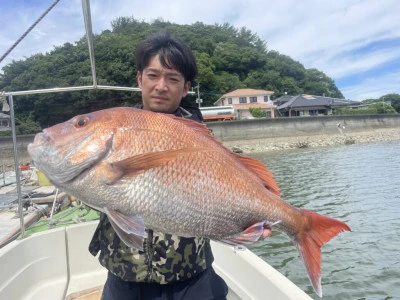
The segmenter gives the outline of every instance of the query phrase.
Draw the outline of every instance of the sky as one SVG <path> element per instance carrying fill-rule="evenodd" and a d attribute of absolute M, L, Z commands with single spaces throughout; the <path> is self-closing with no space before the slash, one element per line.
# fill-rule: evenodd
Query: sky
<path fill-rule="evenodd" d="M 198 1 L 176 0 L 91 0 L 90 4 L 93 32 L 97 34 L 112 27 L 110 22 L 121 16 L 131 17 L 149 22 L 158 18 L 177 24 L 192 24 L 199 21 L 210 25 L 228 23 L 236 28 L 246 27 L 267 43 L 267 48 L 289 56 L 304 65 L 305 68 L 316 68 L 332 78 L 346 99 L 360 101 L 371 98 L 377 98 L 390 93 L 400 94 L 400 0 L 235 0 L 206 0 Z M 81 0 L 60 0 L 57 4 L 0 64 L 0 68 L 14 60 L 20 60 L 37 53 L 46 53 L 67 42 L 74 43 L 85 35 Z M 33 23 L 53 4 L 55 0 L 0 0 L 0 58 Z"/>

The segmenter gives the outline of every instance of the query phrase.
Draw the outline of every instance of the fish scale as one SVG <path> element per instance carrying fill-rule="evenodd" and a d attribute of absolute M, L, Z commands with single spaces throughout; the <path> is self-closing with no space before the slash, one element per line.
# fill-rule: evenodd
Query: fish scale
<path fill-rule="evenodd" d="M 287 234 L 295 244 L 305 264 L 308 276 L 317 294 L 322 295 L 320 283 L 321 254 L 320 248 L 335 235 L 350 228 L 343 222 L 303 209 L 298 209 L 285 202 L 280 196 L 279 188 L 268 169 L 261 162 L 231 152 L 212 136 L 206 126 L 182 118 L 130 108 L 113 108 L 77 116 L 68 121 L 46 129 L 35 137 L 35 141 L 28 146 L 28 151 L 36 167 L 42 171 L 54 185 L 87 204 L 106 213 L 116 232 L 127 245 L 142 249 L 146 228 L 187 237 L 205 237 L 233 245 L 247 245 L 257 242 L 260 237 L 270 236 L 272 230 L 278 230 Z"/>

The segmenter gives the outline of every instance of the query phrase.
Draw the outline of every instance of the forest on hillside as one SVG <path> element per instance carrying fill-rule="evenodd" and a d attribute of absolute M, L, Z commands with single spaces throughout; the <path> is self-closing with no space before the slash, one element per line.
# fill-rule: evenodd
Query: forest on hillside
<path fill-rule="evenodd" d="M 191 86 L 200 85 L 200 96 L 203 100 L 203 106 L 210 106 L 223 94 L 239 88 L 250 88 L 274 91 L 275 98 L 285 94 L 294 95 L 302 93 L 339 98 L 344 98 L 333 80 L 317 69 L 307 69 L 300 63 L 287 56 L 268 48 L 268 44 L 246 28 L 235 28 L 228 24 L 207 25 L 199 22 L 188 25 L 180 25 L 157 19 L 149 23 L 129 17 L 119 17 L 112 22 L 111 30 L 106 30 L 93 37 L 97 79 L 99 85 L 127 86 L 132 87 L 137 86 L 136 79 L 135 50 L 138 44 L 150 33 L 161 30 L 166 30 L 189 45 L 196 57 L 199 73 L 196 81 Z M 16 91 L 60 87 L 92 85 L 88 48 L 86 38 L 82 38 L 74 43 L 67 43 L 61 46 L 55 46 L 51 52 L 36 54 L 23 60 L 13 62 L 5 66 L 0 74 L 0 91 Z M 140 101 L 140 93 L 92 90 L 86 91 L 42 94 L 28 96 L 19 96 L 15 104 L 15 111 L 21 129 L 25 134 L 66 120 L 77 114 L 115 106 L 131 106 Z M 186 101 L 193 104 L 197 96 L 188 96 Z"/>

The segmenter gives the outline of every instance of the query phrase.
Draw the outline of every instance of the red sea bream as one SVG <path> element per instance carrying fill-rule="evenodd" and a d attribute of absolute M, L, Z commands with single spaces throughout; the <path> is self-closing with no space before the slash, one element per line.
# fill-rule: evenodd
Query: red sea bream
<path fill-rule="evenodd" d="M 339 233 L 350 229 L 345 223 L 304 209 L 298 209 L 283 201 L 273 176 L 261 162 L 231 152 L 213 137 L 205 125 L 168 115 L 130 108 L 113 108 L 77 116 L 68 121 L 43 130 L 27 148 L 36 167 L 42 171 L 55 186 L 76 197 L 86 204 L 106 213 L 120 238 L 130 246 L 141 249 L 143 240 L 146 236 L 146 228 L 187 237 L 200 236 L 234 245 L 246 245 L 256 243 L 260 237 L 269 235 L 271 229 L 286 233 L 295 244 L 304 262 L 311 282 L 317 294 L 322 295 L 320 279 L 321 259 L 320 247 Z"/>

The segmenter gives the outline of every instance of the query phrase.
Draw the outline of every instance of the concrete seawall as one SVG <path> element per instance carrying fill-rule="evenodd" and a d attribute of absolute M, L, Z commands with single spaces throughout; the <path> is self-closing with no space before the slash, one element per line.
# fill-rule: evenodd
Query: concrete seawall
<path fill-rule="evenodd" d="M 389 128 L 400 128 L 400 114 L 395 114 L 391 115 L 366 115 L 344 116 L 299 117 L 286 118 L 266 119 L 243 120 L 207 123 L 207 126 L 212 130 L 215 137 L 221 141 L 247 140 L 264 138 L 302 136 L 338 134 L 341 131 L 348 133 L 378 129 Z"/>
<path fill-rule="evenodd" d="M 17 136 L 17 146 L 18 150 L 21 150 L 26 151 L 26 149 L 29 143 L 33 142 L 35 135 L 33 134 L 31 135 L 23 135 Z M 13 149 L 13 141 L 11 136 L 9 137 L 0 137 L 0 150 L 8 150 L 12 151 Z"/>
<path fill-rule="evenodd" d="M 400 128 L 400 114 L 394 114 L 392 115 L 367 115 L 345 116 L 300 117 L 286 118 L 244 120 L 207 123 L 207 126 L 212 130 L 215 137 L 221 141 L 247 140 L 263 138 L 319 135 L 324 134 L 335 134 L 339 133 L 338 123 L 342 130 L 347 133 L 386 128 Z M 33 141 L 35 135 L 22 135 L 17 137 L 17 144 L 18 150 L 25 151 L 28 144 Z M 0 137 L 0 150 L 12 150 L 13 146 L 12 137 Z"/>

